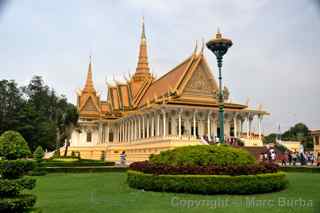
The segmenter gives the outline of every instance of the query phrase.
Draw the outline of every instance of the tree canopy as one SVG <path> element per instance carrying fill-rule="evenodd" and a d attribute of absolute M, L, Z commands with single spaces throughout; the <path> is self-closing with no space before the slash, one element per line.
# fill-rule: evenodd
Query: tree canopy
<path fill-rule="evenodd" d="M 272 133 L 265 137 L 264 138 L 264 143 L 275 143 L 276 141 L 277 136 L 281 136 L 281 139 L 285 141 L 301 141 L 305 147 L 305 148 L 312 149 L 313 147 L 313 143 L 312 136 L 311 136 L 309 128 L 304 124 L 302 123 L 298 123 L 283 133 L 279 135 L 279 134 Z"/>
<path fill-rule="evenodd" d="M 39 146 L 43 147 L 44 149 L 53 150 L 61 146 L 66 139 L 70 138 L 70 128 L 77 124 L 78 114 L 76 107 L 72 104 L 68 102 L 65 96 L 59 95 L 56 94 L 55 90 L 46 85 L 41 76 L 34 76 L 31 80 L 28 85 L 20 87 L 13 81 L 4 80 L 0 81 L 0 134 L 8 130 L 14 130 L 20 132 L 26 140 L 31 150 L 35 150 Z"/>

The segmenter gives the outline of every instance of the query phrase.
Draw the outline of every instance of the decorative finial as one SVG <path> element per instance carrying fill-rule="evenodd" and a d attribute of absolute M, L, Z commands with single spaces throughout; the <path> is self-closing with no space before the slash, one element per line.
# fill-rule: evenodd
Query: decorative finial
<path fill-rule="evenodd" d="M 143 15 L 142 17 L 142 32 L 141 37 L 142 39 L 146 39 L 145 30 L 144 17 Z"/>
<path fill-rule="evenodd" d="M 201 54 L 203 54 L 204 49 L 205 45 L 205 41 L 203 37 L 202 40 L 202 45 L 201 50 Z"/>
<path fill-rule="evenodd" d="M 220 31 L 220 28 L 219 27 L 217 28 L 216 39 L 218 39 L 222 38 L 222 35 Z"/>
<path fill-rule="evenodd" d="M 198 41 L 197 39 L 195 43 L 194 54 L 198 53 L 197 52 L 198 46 Z"/>
<path fill-rule="evenodd" d="M 249 106 L 250 97 L 249 99 L 249 96 L 246 100 L 246 101 L 245 105 L 248 106 Z"/>

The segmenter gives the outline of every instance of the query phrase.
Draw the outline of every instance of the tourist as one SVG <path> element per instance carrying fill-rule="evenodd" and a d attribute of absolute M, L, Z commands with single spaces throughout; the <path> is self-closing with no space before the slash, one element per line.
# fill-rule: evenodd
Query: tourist
<path fill-rule="evenodd" d="M 294 167 L 296 165 L 297 159 L 297 154 L 295 151 L 292 155 L 293 165 Z"/>
<path fill-rule="evenodd" d="M 319 166 L 320 164 L 320 153 L 318 153 L 317 158 L 317 166 Z"/>
<path fill-rule="evenodd" d="M 275 151 L 272 151 L 270 155 L 271 155 L 271 160 L 274 162 L 276 159 L 276 155 Z"/>
<path fill-rule="evenodd" d="M 262 151 L 259 156 L 259 160 L 262 162 L 264 162 L 264 153 Z"/>
<path fill-rule="evenodd" d="M 266 151 L 264 154 L 264 161 L 268 161 L 269 157 L 268 153 Z"/>
<path fill-rule="evenodd" d="M 286 166 L 286 164 L 288 159 L 287 155 L 288 157 L 287 151 L 285 151 L 285 153 L 279 155 L 279 160 L 281 160 L 281 164 L 282 166 Z"/>
<path fill-rule="evenodd" d="M 121 151 L 123 152 L 120 154 L 120 164 L 122 165 L 126 165 L 126 159 L 127 155 L 126 155 L 125 151 Z"/>
<path fill-rule="evenodd" d="M 311 164 L 312 166 L 314 163 L 314 154 L 311 152 L 309 152 L 309 158 L 308 156 L 309 160 L 309 161 Z"/>
<path fill-rule="evenodd" d="M 288 162 L 290 166 L 292 163 L 292 155 L 290 150 L 288 153 Z"/>

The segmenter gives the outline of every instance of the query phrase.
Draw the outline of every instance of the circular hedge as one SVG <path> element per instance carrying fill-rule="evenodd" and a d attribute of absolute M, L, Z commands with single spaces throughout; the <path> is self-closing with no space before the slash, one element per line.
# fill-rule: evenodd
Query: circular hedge
<path fill-rule="evenodd" d="M 288 186 L 288 182 L 284 173 L 282 172 L 251 175 L 229 176 L 231 175 L 160 175 L 146 174 L 141 172 L 129 170 L 128 173 L 128 177 L 127 181 L 130 187 L 150 191 L 185 193 L 208 194 L 249 194 L 270 192 L 282 190 Z"/>
<path fill-rule="evenodd" d="M 214 145 L 210 146 L 202 145 L 195 146 L 190 146 L 180 147 L 175 149 L 162 152 L 158 155 L 150 155 L 150 162 L 156 164 L 168 165 L 173 166 L 209 166 L 213 165 L 224 166 L 234 166 L 251 165 L 255 164 L 255 158 L 249 153 L 245 150 L 239 148 L 235 148 L 227 145 Z"/>
<path fill-rule="evenodd" d="M 255 158 L 246 151 L 240 148 L 234 148 L 227 145 L 200 145 L 198 146 L 188 146 L 162 152 L 160 154 L 150 156 L 149 161 L 139 162 L 132 163 L 129 168 L 127 181 L 130 187 L 134 188 L 154 191 L 169 192 L 193 193 L 206 194 L 247 194 L 262 193 L 282 190 L 287 187 L 288 183 L 285 173 L 278 172 L 278 166 L 274 164 L 256 163 Z"/>

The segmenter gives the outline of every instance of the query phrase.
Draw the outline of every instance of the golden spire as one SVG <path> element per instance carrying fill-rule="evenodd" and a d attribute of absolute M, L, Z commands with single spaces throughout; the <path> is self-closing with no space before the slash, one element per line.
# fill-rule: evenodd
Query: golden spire
<path fill-rule="evenodd" d="M 144 75 L 150 76 L 150 71 L 148 63 L 147 46 L 145 32 L 144 18 L 142 18 L 142 28 L 141 39 L 140 43 L 139 56 L 137 66 L 135 75 L 138 74 L 142 77 L 144 77 Z M 141 75 L 142 73 L 142 76 Z"/>
<path fill-rule="evenodd" d="M 83 90 L 83 91 L 88 92 L 96 92 L 94 86 L 92 78 L 92 56 L 90 56 L 90 59 L 88 69 L 86 81 L 85 86 Z"/>
<path fill-rule="evenodd" d="M 143 16 L 142 19 L 142 30 L 141 39 L 146 39 L 145 32 L 144 18 Z"/>

